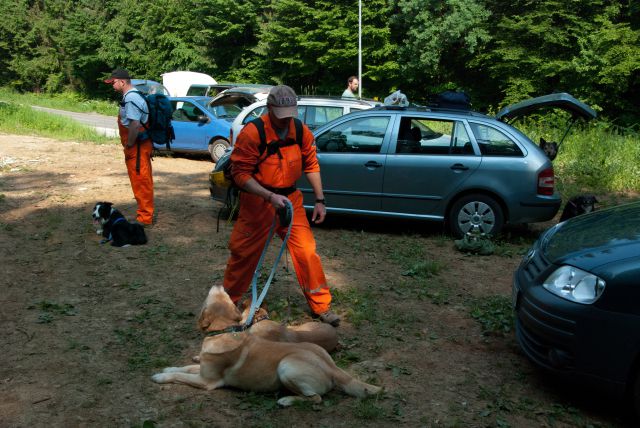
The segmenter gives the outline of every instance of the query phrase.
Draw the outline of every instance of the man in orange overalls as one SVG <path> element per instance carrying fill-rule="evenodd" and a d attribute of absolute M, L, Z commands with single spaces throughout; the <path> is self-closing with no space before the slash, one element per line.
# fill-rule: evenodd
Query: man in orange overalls
<path fill-rule="evenodd" d="M 136 220 L 146 226 L 153 224 L 154 204 L 153 179 L 152 174 L 151 158 L 153 147 L 152 141 L 147 137 L 143 125 L 148 122 L 148 107 L 145 99 L 135 89 L 131 83 L 131 79 L 127 70 L 121 69 L 115 69 L 105 83 L 111 84 L 116 91 L 123 94 L 123 98 L 120 104 L 118 119 L 118 125 L 120 137 L 124 150 L 125 161 L 132 189 L 138 206 Z"/>
<path fill-rule="evenodd" d="M 313 223 L 320 223 L 325 219 L 326 211 L 314 138 L 307 126 L 302 124 L 302 144 L 280 144 L 277 151 L 266 149 L 261 155 L 259 147 L 261 141 L 257 125 L 249 122 L 239 134 L 231 156 L 233 180 L 244 192 L 240 192 L 240 206 L 238 219 L 233 229 L 229 245 L 231 251 L 224 277 L 224 286 L 233 301 L 237 302 L 249 287 L 277 209 L 284 208 L 286 198 L 291 201 L 293 207 L 292 230 L 287 244 L 298 281 L 313 314 L 323 322 L 337 326 L 341 320 L 330 308 L 331 296 L 316 248 L 315 241 L 304 210 L 302 193 L 295 188 L 296 181 L 305 173 L 315 195 L 315 203 L 312 219 Z M 297 96 L 289 86 L 280 85 L 272 88 L 267 99 L 268 113 L 262 116 L 267 145 L 296 141 L 296 127 L 292 118 L 297 116 Z M 280 237 L 284 238 L 287 228 L 279 225 L 276 231 Z"/>

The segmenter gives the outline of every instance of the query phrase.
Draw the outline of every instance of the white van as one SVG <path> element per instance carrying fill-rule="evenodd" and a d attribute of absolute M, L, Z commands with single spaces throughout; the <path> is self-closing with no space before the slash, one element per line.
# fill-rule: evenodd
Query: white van
<path fill-rule="evenodd" d="M 213 85 L 217 84 L 216 80 L 212 77 L 204 73 L 193 72 L 189 71 L 176 71 L 162 74 L 163 85 L 168 89 L 170 96 L 177 97 L 186 96 L 189 89 L 192 85 Z"/>

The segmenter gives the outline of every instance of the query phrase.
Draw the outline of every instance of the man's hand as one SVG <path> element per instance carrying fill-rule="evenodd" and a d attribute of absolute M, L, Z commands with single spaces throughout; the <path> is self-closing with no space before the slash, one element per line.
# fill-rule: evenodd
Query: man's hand
<path fill-rule="evenodd" d="M 313 214 L 312 217 L 312 222 L 316 224 L 319 224 L 323 222 L 326 216 L 326 209 L 325 204 L 318 202 L 315 203 Z"/>
<path fill-rule="evenodd" d="M 131 120 L 128 126 L 128 135 L 127 146 L 128 148 L 132 148 L 136 143 L 139 132 L 139 130 L 140 122 L 136 120 Z"/>
<path fill-rule="evenodd" d="M 287 197 L 283 195 L 279 195 L 274 193 L 271 193 L 268 199 L 272 206 L 276 209 L 284 208 L 286 203 Z"/>

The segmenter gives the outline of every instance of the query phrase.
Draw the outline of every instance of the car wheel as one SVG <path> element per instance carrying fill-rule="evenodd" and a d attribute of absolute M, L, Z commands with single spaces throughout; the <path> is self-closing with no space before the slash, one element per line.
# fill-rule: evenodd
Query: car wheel
<path fill-rule="evenodd" d="M 226 150 L 231 145 L 225 140 L 220 138 L 212 141 L 208 146 L 208 150 L 214 163 L 218 161 L 223 154 L 224 154 Z"/>
<path fill-rule="evenodd" d="M 447 220 L 453 235 L 459 238 L 468 233 L 474 233 L 490 235 L 497 235 L 502 228 L 504 221 L 504 217 L 500 205 L 492 198 L 488 196 L 480 194 L 471 194 L 458 199 L 452 206 Z"/>

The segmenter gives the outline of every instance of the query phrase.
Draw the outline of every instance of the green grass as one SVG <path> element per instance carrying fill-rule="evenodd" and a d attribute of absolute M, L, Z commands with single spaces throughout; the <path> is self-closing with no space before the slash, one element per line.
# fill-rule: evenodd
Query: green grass
<path fill-rule="evenodd" d="M 471 317 L 480 323 L 482 329 L 483 335 L 501 336 L 512 331 L 514 324 L 514 315 L 510 297 L 506 296 L 500 296 L 496 295 L 477 299 L 472 302 L 470 313 Z"/>
<path fill-rule="evenodd" d="M 560 148 L 554 164 L 557 185 L 564 198 L 567 199 L 579 193 L 589 192 L 598 194 L 612 192 L 640 192 L 640 133 L 636 130 L 619 128 L 605 121 L 594 121 L 588 124 L 575 125 L 570 131 Z M 530 123 L 518 127 L 536 143 L 542 137 L 549 141 L 560 141 L 567 126 L 557 121 Z"/>
<path fill-rule="evenodd" d="M 76 93 L 68 92 L 57 94 L 49 94 L 19 93 L 10 89 L 4 88 L 0 88 L 0 101 L 4 101 L 12 104 L 31 105 L 86 113 L 93 112 L 101 114 L 114 116 L 117 111 L 117 103 L 112 101 L 96 100 L 89 100 Z"/>
<path fill-rule="evenodd" d="M 73 304 L 65 303 L 58 303 L 44 300 L 31 305 L 26 309 L 32 310 L 37 309 L 41 311 L 38 315 L 37 323 L 42 324 L 48 324 L 53 322 L 56 318 L 56 316 L 64 315 L 65 316 L 73 316 L 77 315 L 77 311 Z"/>
<path fill-rule="evenodd" d="M 69 118 L 34 110 L 30 106 L 11 103 L 0 102 L 0 132 L 22 135 L 32 135 L 65 140 L 84 141 L 88 141 L 100 144 L 112 143 L 116 140 L 98 134 L 95 130 L 90 127 L 81 124 Z"/>

